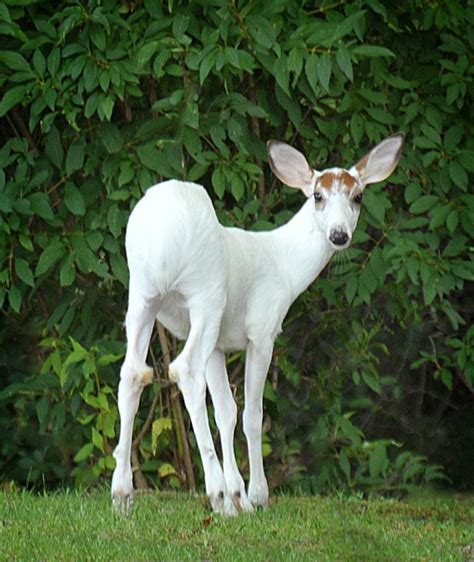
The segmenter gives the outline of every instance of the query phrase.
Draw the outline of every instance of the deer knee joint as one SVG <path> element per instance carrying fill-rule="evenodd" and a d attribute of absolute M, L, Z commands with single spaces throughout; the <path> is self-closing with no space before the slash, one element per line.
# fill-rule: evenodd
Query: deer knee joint
<path fill-rule="evenodd" d="M 152 368 L 148 368 L 141 371 L 138 376 L 139 381 L 140 385 L 144 387 L 152 383 L 153 377 L 153 370 Z"/>

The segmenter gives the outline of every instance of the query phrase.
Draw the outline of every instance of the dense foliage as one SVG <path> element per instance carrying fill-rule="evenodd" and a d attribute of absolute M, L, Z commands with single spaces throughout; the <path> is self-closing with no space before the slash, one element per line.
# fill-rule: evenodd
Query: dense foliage
<path fill-rule="evenodd" d="M 375 143 L 398 129 L 408 134 L 401 164 L 389 184 L 370 186 L 364 197 L 364 208 L 352 248 L 334 260 L 318 281 L 295 303 L 284 325 L 265 390 L 265 451 L 271 485 L 314 491 L 332 488 L 395 490 L 438 477 L 440 462 L 456 486 L 472 486 L 474 353 L 472 241 L 474 206 L 469 177 L 474 170 L 473 95 L 474 9 L 456 0 L 389 2 L 374 0 L 330 2 L 207 0 L 156 2 L 152 0 L 68 0 L 62 3 L 12 0 L 0 4 L 0 110 L 2 145 L 0 151 L 0 432 L 0 476 L 23 483 L 94 482 L 111 471 L 117 428 L 116 388 L 124 344 L 122 324 L 126 303 L 127 269 L 123 251 L 124 228 L 131 208 L 146 189 L 164 177 L 184 178 L 205 184 L 224 224 L 257 229 L 271 228 L 287 220 L 302 203 L 301 195 L 280 185 L 266 166 L 265 140 L 278 137 L 300 148 L 316 168 L 353 164 Z M 153 342 L 152 360 L 158 379 L 143 395 L 134 447 L 135 474 L 139 485 L 191 485 L 200 477 L 196 449 L 187 445 L 186 425 L 175 388 L 167 382 L 162 369 L 178 344 L 161 331 Z M 242 403 L 242 357 L 229 356 L 229 370 L 238 401 Z M 237 453 L 245 473 L 247 449 L 239 431 Z"/>

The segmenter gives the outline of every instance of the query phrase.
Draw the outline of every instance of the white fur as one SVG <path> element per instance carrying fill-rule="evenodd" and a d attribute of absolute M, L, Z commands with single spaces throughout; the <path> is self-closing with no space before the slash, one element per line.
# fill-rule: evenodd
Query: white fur
<path fill-rule="evenodd" d="M 331 233 L 336 229 L 345 231 L 350 241 L 360 211 L 336 182 L 324 195 L 324 202 L 316 206 L 313 195 L 320 172 L 310 169 L 303 155 L 280 142 L 268 145 L 273 171 L 306 193 L 308 199 L 297 214 L 286 224 L 270 232 L 250 232 L 235 228 L 224 228 L 218 222 L 210 199 L 203 187 L 193 183 L 171 180 L 151 187 L 133 210 L 127 227 L 126 246 L 130 275 L 129 304 L 126 320 L 128 346 L 119 384 L 120 439 L 114 454 L 117 464 L 112 483 L 113 501 L 118 510 L 127 511 L 132 504 L 133 486 L 130 459 L 133 423 L 142 389 L 151 379 L 151 370 L 146 364 L 147 351 L 155 318 L 179 338 L 186 340 L 183 350 L 170 366 L 170 378 L 178 383 L 189 413 L 204 467 L 206 490 L 215 511 L 231 516 L 239 510 L 250 511 L 253 506 L 267 506 L 268 487 L 264 472 L 261 447 L 263 386 L 271 360 L 274 340 L 293 301 L 320 273 L 336 250 L 343 248 L 330 242 Z M 234 455 L 233 442 L 237 411 L 228 381 L 225 363 L 225 351 L 246 349 L 244 431 L 248 442 L 250 479 L 247 495 Z M 218 459 L 208 424 L 206 403 L 206 387 L 210 391 L 222 445 L 223 469 Z M 384 141 L 382 164 L 393 171 L 403 138 L 397 143 L 393 142 L 392 158 L 386 156 L 391 144 Z M 375 169 L 368 172 L 358 167 L 350 170 L 360 189 L 364 187 L 359 175 L 375 175 Z M 379 165 L 373 150 L 367 159 L 372 167 Z M 331 169 L 335 174 L 342 169 Z"/>

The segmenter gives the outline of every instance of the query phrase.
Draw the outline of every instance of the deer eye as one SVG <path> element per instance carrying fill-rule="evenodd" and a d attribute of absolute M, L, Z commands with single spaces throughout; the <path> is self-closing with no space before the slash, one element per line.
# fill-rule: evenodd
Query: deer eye
<path fill-rule="evenodd" d="M 358 193 L 353 199 L 353 202 L 359 205 L 362 203 L 362 199 L 363 199 L 362 193 Z"/>
<path fill-rule="evenodd" d="M 322 194 L 320 192 L 316 192 L 315 191 L 314 196 L 315 203 L 319 203 L 322 202 L 323 198 Z"/>

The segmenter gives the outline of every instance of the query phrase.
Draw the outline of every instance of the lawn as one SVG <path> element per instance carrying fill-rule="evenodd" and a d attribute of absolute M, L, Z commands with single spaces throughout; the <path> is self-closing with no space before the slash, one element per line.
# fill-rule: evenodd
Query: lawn
<path fill-rule="evenodd" d="M 170 493 L 140 494 L 136 499 L 134 512 L 130 518 L 123 518 L 112 511 L 107 490 L 98 490 L 87 493 L 69 492 L 40 495 L 23 492 L 4 492 L 0 494 L 0 560 L 105 561 L 199 560 L 220 561 L 362 561 L 474 561 L 474 497 L 424 497 L 403 501 L 376 499 L 368 501 L 356 498 L 314 497 L 274 497 L 269 510 L 226 520 L 209 512 L 202 497 Z"/>

